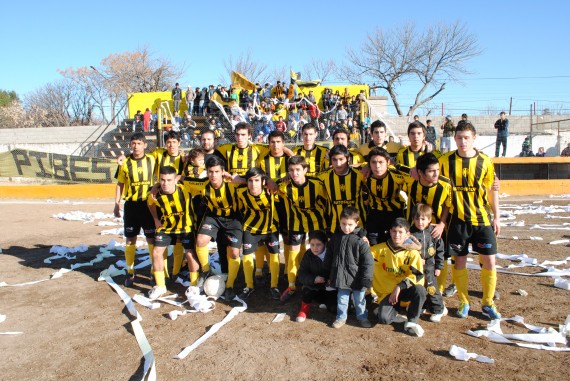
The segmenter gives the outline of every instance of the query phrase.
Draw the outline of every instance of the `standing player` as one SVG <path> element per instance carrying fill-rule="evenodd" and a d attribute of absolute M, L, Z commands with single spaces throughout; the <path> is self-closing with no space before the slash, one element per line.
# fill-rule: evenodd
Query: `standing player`
<path fill-rule="evenodd" d="M 355 150 L 349 149 L 350 135 L 347 129 L 340 128 L 333 131 L 333 143 L 335 146 L 340 145 L 344 146 L 348 149 L 349 153 L 349 165 L 353 167 L 358 167 L 362 166 L 365 161 L 361 154 Z M 332 165 L 332 159 L 330 156 L 330 150 L 329 152 L 329 159 Z"/>
<path fill-rule="evenodd" d="M 317 136 L 317 129 L 313 124 L 309 123 L 302 126 L 302 134 L 303 144 L 304 145 L 292 148 L 294 155 L 299 155 L 305 158 L 308 167 L 307 176 L 315 176 L 319 173 L 326 170 L 329 165 L 327 157 L 328 152 L 328 148 L 315 144 Z"/>
<path fill-rule="evenodd" d="M 366 225 L 367 237 L 371 246 L 380 243 L 387 241 L 389 238 L 389 230 L 392 223 L 396 218 L 404 216 L 404 211 L 406 203 L 400 192 L 404 189 L 406 179 L 409 177 L 407 174 L 399 171 L 390 165 L 390 155 L 384 148 L 373 148 L 368 155 L 368 165 L 370 169 L 370 177 L 366 178 L 366 183 L 368 195 L 368 209 Z M 379 127 L 376 127 L 374 131 L 378 131 Z M 378 134 L 373 131 L 373 136 Z"/>
<path fill-rule="evenodd" d="M 202 271 L 201 280 L 205 280 L 210 272 L 208 243 L 213 239 L 223 237 L 227 246 L 228 276 L 224 297 L 228 302 L 236 296 L 233 288 L 235 279 L 238 273 L 240 265 L 240 250 L 242 242 L 242 227 L 237 209 L 237 202 L 234 185 L 224 181 L 224 161 L 215 155 L 207 160 L 206 165 L 208 176 L 208 180 L 196 179 L 184 183 L 189 187 L 194 195 L 201 194 L 207 205 L 207 210 L 200 223 L 196 240 L 196 252 Z"/>
<path fill-rule="evenodd" d="M 495 263 L 495 255 L 497 251 L 496 235 L 500 234 L 500 220 L 498 190 L 492 190 L 495 177 L 494 167 L 490 158 L 473 147 L 477 135 L 475 128 L 471 123 L 467 122 L 456 128 L 454 138 L 458 149 L 440 157 L 441 172 L 451 180 L 454 185 L 453 205 L 451 211 L 451 218 L 448 229 L 447 242 L 449 253 L 454 260 L 453 280 L 456 285 L 460 303 L 457 314 L 461 318 L 467 317 L 470 307 L 468 292 L 468 272 L 466 266 L 469 243 L 479 255 L 479 260 L 482 267 L 480 276 L 483 290 L 482 309 L 483 314 L 491 319 L 496 319 L 501 317 L 493 302 L 496 286 L 497 277 Z"/>
<path fill-rule="evenodd" d="M 287 221 L 285 228 L 287 232 L 284 236 L 286 269 L 288 278 L 289 286 L 281 295 L 281 301 L 285 301 L 295 294 L 296 290 L 295 284 L 300 258 L 301 245 L 305 240 L 305 235 L 316 230 L 326 230 L 327 223 L 330 219 L 330 204 L 326 190 L 322 182 L 316 178 L 307 176 L 308 165 L 303 157 L 297 155 L 289 159 L 288 168 L 289 180 L 282 181 L 279 185 L 279 195 L 285 206 Z M 279 290 L 272 288 L 272 293 Z"/>
<path fill-rule="evenodd" d="M 409 124 L 407 134 L 410 141 L 410 146 L 401 148 L 397 154 L 396 159 L 397 163 L 411 168 L 415 166 L 416 161 L 420 155 L 433 150 L 431 143 L 426 142 L 426 130 L 424 125 L 421 122 L 417 121 Z"/>
<path fill-rule="evenodd" d="M 152 252 L 153 260 L 153 273 L 156 284 L 149 292 L 149 299 L 156 299 L 166 293 L 164 253 L 171 242 L 180 241 L 184 247 L 190 275 L 191 285 L 195 285 L 198 278 L 199 265 L 194 250 L 195 242 L 192 230 L 192 220 L 193 216 L 191 196 L 187 190 L 177 183 L 178 174 L 175 168 L 171 166 L 163 166 L 160 170 L 159 187 L 155 200 L 152 196 L 148 198 L 148 206 L 156 225 L 155 244 Z M 160 211 L 160 219 L 157 212 L 158 207 Z"/>
<path fill-rule="evenodd" d="M 243 268 L 246 286 L 240 295 L 240 299 L 245 300 L 254 292 L 253 276 L 254 266 L 253 255 L 256 251 L 260 243 L 264 243 L 270 254 L 269 266 L 271 275 L 272 284 L 276 289 L 279 272 L 279 237 L 275 217 L 275 196 L 266 191 L 267 175 L 259 168 L 254 167 L 248 170 L 245 176 L 247 186 L 238 187 L 237 195 L 238 208 L 242 215 L 243 233 Z"/>
<path fill-rule="evenodd" d="M 153 219 L 147 206 L 147 198 L 154 183 L 153 173 L 155 166 L 155 159 L 152 155 L 144 154 L 147 144 L 143 133 L 134 133 L 130 141 L 131 155 L 123 161 L 118 170 L 115 198 L 114 215 L 120 218 L 120 202 L 122 197 L 125 201 L 123 218 L 124 222 L 124 234 L 126 238 L 125 254 L 127 273 L 123 284 L 128 287 L 132 286 L 135 279 L 134 264 L 135 260 L 137 235 L 142 227 L 149 247 L 149 253 L 153 252 L 155 228 Z"/>
<path fill-rule="evenodd" d="M 330 199 L 332 208 L 331 218 L 328 228 L 330 233 L 334 233 L 336 230 L 340 221 L 340 214 L 345 207 L 350 205 L 356 207 L 359 211 L 360 215 L 359 226 L 364 226 L 365 222 L 366 212 L 361 191 L 364 181 L 362 174 L 357 170 L 350 167 L 349 162 L 350 154 L 347 147 L 343 145 L 335 145 L 329 152 L 332 168 L 327 171 L 320 174 L 319 179 L 323 181 L 326 190 Z"/>
<path fill-rule="evenodd" d="M 358 147 L 357 152 L 364 157 L 366 161 L 370 161 L 368 155 L 372 149 L 377 148 L 385 148 L 387 143 L 386 134 L 386 127 L 385 123 L 379 120 L 377 120 L 371 124 L 370 128 L 370 132 L 372 139 L 370 142 L 362 144 Z"/>

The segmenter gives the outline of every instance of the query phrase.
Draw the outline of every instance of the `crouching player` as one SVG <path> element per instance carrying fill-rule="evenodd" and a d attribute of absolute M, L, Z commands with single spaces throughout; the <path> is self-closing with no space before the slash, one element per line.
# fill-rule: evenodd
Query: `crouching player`
<path fill-rule="evenodd" d="M 240 187 L 237 191 L 238 208 L 242 215 L 243 233 L 243 268 L 246 285 L 239 297 L 243 300 L 247 299 L 254 291 L 253 277 L 254 267 L 254 254 L 262 241 L 266 246 L 270 256 L 269 264 L 272 287 L 277 287 L 279 272 L 279 239 L 276 219 L 275 196 L 266 192 L 267 176 L 262 169 L 255 167 L 249 169 L 245 175 L 247 186 Z"/>
<path fill-rule="evenodd" d="M 199 266 L 194 249 L 195 243 L 194 234 L 192 230 L 192 197 L 188 190 L 184 189 L 182 185 L 177 185 L 177 170 L 171 166 L 165 166 L 160 169 L 159 176 L 159 187 L 155 200 L 152 196 L 148 198 L 148 207 L 156 225 L 155 245 L 152 252 L 153 262 L 153 273 L 156 284 L 149 292 L 149 299 L 157 299 L 167 292 L 165 283 L 164 262 L 164 254 L 169 245 L 179 240 L 183 245 L 190 275 L 191 284 L 195 286 L 198 276 Z M 160 209 L 161 215 L 160 220 L 156 209 Z"/>
<path fill-rule="evenodd" d="M 329 291 L 326 286 L 326 281 L 327 275 L 324 266 L 325 257 L 333 254 L 326 251 L 327 237 L 325 232 L 316 230 L 309 234 L 309 240 L 310 250 L 306 252 L 301 261 L 298 273 L 298 278 L 302 285 L 302 298 L 301 307 L 296 319 L 297 322 L 304 322 L 309 314 L 311 303 L 316 300 L 319 303 L 324 303 L 329 311 L 333 313 L 336 309 L 337 293 L 333 288 Z"/>
<path fill-rule="evenodd" d="M 443 302 L 443 299 L 438 287 L 437 278 L 444 267 L 444 244 L 442 239 L 433 237 L 432 233 L 435 227 L 431 224 L 432 218 L 432 209 L 428 204 L 419 203 L 414 206 L 414 210 L 412 211 L 413 225 L 411 229 L 411 234 L 418 239 L 422 246 L 420 252 L 423 261 L 425 280 L 425 286 L 427 294 L 426 307 L 431 313 L 430 321 L 435 322 L 440 322 L 443 316 L 446 316 L 448 312 Z"/>
<path fill-rule="evenodd" d="M 419 337 L 423 336 L 424 330 L 418 323 L 419 319 L 426 297 L 426 291 L 423 285 L 423 268 L 421 256 L 417 250 L 404 249 L 405 242 L 409 236 L 410 226 L 406 219 L 400 217 L 393 221 L 390 228 L 390 238 L 387 242 L 376 245 L 370 249 L 375 262 L 372 286 L 374 293 L 378 296 L 379 306 L 376 312 L 380 324 L 400 323 L 405 322 L 405 328 L 409 333 Z M 407 311 L 407 319 L 397 314 L 396 306 L 402 301 L 410 302 Z"/>

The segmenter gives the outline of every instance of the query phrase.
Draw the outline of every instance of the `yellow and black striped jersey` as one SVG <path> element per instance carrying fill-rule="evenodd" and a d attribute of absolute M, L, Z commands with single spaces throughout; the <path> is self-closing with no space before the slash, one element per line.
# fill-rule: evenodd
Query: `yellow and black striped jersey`
<path fill-rule="evenodd" d="M 353 206 L 359 210 L 360 214 L 359 226 L 364 226 L 365 223 L 366 211 L 364 204 L 362 191 L 365 186 L 363 176 L 359 171 L 350 167 L 345 175 L 338 175 L 331 169 L 322 173 L 317 177 L 323 182 L 331 203 L 331 221 L 329 225 L 329 231 L 334 232 L 338 226 L 340 219 L 340 215 L 343 209 L 348 205 Z"/>
<path fill-rule="evenodd" d="M 362 155 L 356 150 L 351 149 L 349 152 L 350 156 L 349 160 L 349 164 L 358 167 L 364 164 L 366 161 Z"/>
<path fill-rule="evenodd" d="M 156 179 L 159 179 L 159 172 L 161 167 L 166 166 L 173 166 L 177 171 L 177 175 L 182 175 L 184 170 L 185 165 L 184 160 L 184 153 L 180 150 L 177 156 L 170 156 L 166 148 L 156 148 L 152 153 L 156 160 L 156 164 L 155 173 Z"/>
<path fill-rule="evenodd" d="M 409 176 L 408 174 L 399 171 L 393 167 L 389 166 L 387 172 L 384 177 L 380 179 L 375 178 L 371 176 L 366 181 L 368 197 L 368 211 L 390 212 L 403 210 L 405 208 L 406 204 L 400 192 L 405 188 L 405 183 Z"/>
<path fill-rule="evenodd" d="M 155 200 L 150 196 L 147 201 L 149 205 L 156 205 L 160 211 L 162 226 L 156 231 L 168 234 L 178 234 L 191 232 L 193 223 L 192 219 L 193 215 L 190 190 L 184 189 L 182 185 L 177 184 L 175 191 L 171 194 L 163 193 L 160 188 Z"/>
<path fill-rule="evenodd" d="M 215 217 L 230 217 L 235 218 L 237 213 L 236 185 L 224 181 L 220 188 L 216 189 L 208 179 L 199 179 L 185 178 L 183 183 L 185 188 L 189 189 L 190 193 L 194 196 L 201 195 L 207 206 L 206 214 Z"/>
<path fill-rule="evenodd" d="M 118 182 L 124 184 L 123 195 L 123 199 L 127 201 L 146 201 L 151 188 L 154 184 L 154 172 L 156 160 L 151 154 L 145 154 L 142 158 L 134 159 L 132 155 L 126 158 L 121 166 L 119 166 L 117 176 Z"/>
<path fill-rule="evenodd" d="M 264 191 L 258 196 L 253 196 L 249 191 L 246 185 L 242 185 L 237 190 L 237 195 L 238 207 L 243 217 L 242 221 L 243 225 L 243 230 L 251 233 L 252 234 L 265 234 L 275 232 L 277 231 L 275 220 L 276 219 L 275 206 L 275 195 L 269 195 Z"/>
<path fill-rule="evenodd" d="M 381 148 L 386 149 L 386 142 L 385 142 L 381 145 L 377 146 L 373 141 L 368 142 L 370 143 L 365 143 L 360 145 L 356 150 L 364 159 L 367 163 L 369 159 L 368 155 L 372 149 L 377 148 Z"/>
<path fill-rule="evenodd" d="M 394 248 L 390 241 L 372 246 L 370 250 L 374 260 L 374 272 L 372 284 L 373 291 L 378 297 L 381 300 L 392 292 L 396 286 L 404 282 L 407 288 L 417 284 L 423 284 L 423 263 L 420 254 L 417 250 L 408 250 L 400 248 Z"/>
<path fill-rule="evenodd" d="M 184 169 L 183 173 L 183 177 L 195 178 L 195 179 L 207 177 L 207 173 L 206 168 L 204 164 L 199 166 L 194 165 L 189 162 L 188 162 Z"/>
<path fill-rule="evenodd" d="M 401 165 L 411 168 L 415 167 L 418 157 L 428 152 L 423 149 L 416 152 L 412 151 L 411 146 L 406 147 L 402 147 L 398 152 L 396 156 L 396 162 Z M 430 153 L 433 153 L 438 159 L 441 155 L 440 151 L 434 150 Z"/>
<path fill-rule="evenodd" d="M 274 157 L 269 153 L 259 158 L 257 166 L 265 172 L 272 180 L 276 181 L 281 178 L 285 177 L 287 174 L 287 162 L 288 158 L 285 154 L 279 157 Z"/>
<path fill-rule="evenodd" d="M 234 144 L 224 144 L 216 148 L 216 153 L 226 161 L 226 169 L 231 175 L 236 174 L 244 178 L 246 172 L 251 168 L 257 165 L 258 158 L 264 156 L 270 152 L 269 147 L 264 145 L 256 144 L 250 144 L 244 148 L 239 148 Z"/>
<path fill-rule="evenodd" d="M 444 205 L 451 210 L 453 197 L 452 185 L 448 178 L 440 175 L 438 181 L 435 185 L 429 187 L 423 186 L 419 181 L 409 177 L 406 182 L 406 191 L 408 198 L 407 219 L 411 222 L 412 218 L 411 213 L 414 206 L 419 203 L 430 205 L 433 211 L 432 222 L 439 224 Z"/>
<path fill-rule="evenodd" d="M 441 174 L 449 178 L 453 186 L 453 206 L 450 212 L 453 217 L 476 226 L 491 226 L 490 210 L 490 206 L 487 193 L 491 188 L 495 178 L 494 166 L 490 158 L 479 150 L 474 157 L 466 158 L 459 156 L 456 150 L 443 155 L 439 160 Z"/>
<path fill-rule="evenodd" d="M 328 148 L 319 145 L 315 145 L 311 150 L 307 150 L 302 146 L 294 147 L 292 150 L 295 155 L 299 155 L 305 158 L 308 166 L 307 176 L 315 176 L 319 173 L 328 169 L 329 165 L 328 156 Z"/>
<path fill-rule="evenodd" d="M 330 205 L 329 198 L 323 183 L 317 178 L 307 176 L 304 185 L 296 185 L 292 180 L 285 180 L 279 184 L 279 196 L 285 206 L 287 220 L 286 227 L 288 231 L 308 233 L 317 230 L 326 230 L 330 219 Z"/>

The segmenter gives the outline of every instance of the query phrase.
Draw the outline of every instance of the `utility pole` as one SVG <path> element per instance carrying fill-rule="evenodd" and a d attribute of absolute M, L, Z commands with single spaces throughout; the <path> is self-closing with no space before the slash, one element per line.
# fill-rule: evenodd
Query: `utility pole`
<path fill-rule="evenodd" d="M 512 110 L 512 103 L 513 99 L 511 96 L 510 98 L 509 112 L 508 114 L 510 117 Z"/>

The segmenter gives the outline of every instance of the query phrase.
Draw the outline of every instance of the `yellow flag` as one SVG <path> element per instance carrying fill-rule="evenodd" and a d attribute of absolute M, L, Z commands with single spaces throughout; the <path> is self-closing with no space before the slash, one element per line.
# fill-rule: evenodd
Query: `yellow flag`
<path fill-rule="evenodd" d="M 240 73 L 233 71 L 232 72 L 232 83 L 234 87 L 244 89 L 249 91 L 253 91 L 255 88 L 255 84 L 248 80 L 245 76 Z"/>

